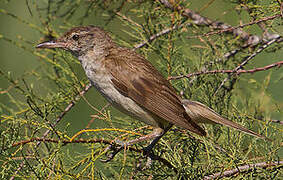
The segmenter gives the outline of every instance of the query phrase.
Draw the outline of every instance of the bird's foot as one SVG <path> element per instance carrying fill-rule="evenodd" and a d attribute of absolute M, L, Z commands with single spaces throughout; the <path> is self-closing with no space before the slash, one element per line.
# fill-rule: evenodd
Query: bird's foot
<path fill-rule="evenodd" d="M 142 155 L 143 153 L 143 158 L 139 158 L 139 162 L 137 164 L 137 169 L 141 171 L 143 171 L 149 168 L 150 168 L 150 167 L 152 164 L 152 160 L 156 159 L 151 147 L 147 146 L 148 147 L 143 148 Z M 147 159 L 146 160 L 146 161 L 143 160 Z"/>
<path fill-rule="evenodd" d="M 105 150 L 106 151 L 113 151 L 109 154 L 105 156 L 107 156 L 107 159 L 100 159 L 100 161 L 105 163 L 111 161 L 116 155 L 117 154 L 123 149 L 129 145 L 127 144 L 129 143 L 118 140 L 115 140 L 115 143 L 109 145 Z"/>
<path fill-rule="evenodd" d="M 109 151 L 110 153 L 106 155 L 107 157 L 107 159 L 100 159 L 101 162 L 106 162 L 104 163 L 111 161 L 120 151 L 126 147 L 132 145 L 128 142 L 126 142 L 119 140 L 115 140 L 115 142 L 114 143 L 109 145 L 104 151 L 107 153 Z M 152 146 L 150 145 L 144 148 L 143 149 L 143 155 L 149 158 L 150 159 L 155 159 L 155 158 L 154 154 L 152 150 Z"/>
<path fill-rule="evenodd" d="M 143 155 L 149 157 L 150 159 L 154 159 L 154 155 L 155 156 L 152 150 L 154 145 L 154 143 L 153 145 L 152 143 L 147 146 L 148 147 L 143 148 Z"/>

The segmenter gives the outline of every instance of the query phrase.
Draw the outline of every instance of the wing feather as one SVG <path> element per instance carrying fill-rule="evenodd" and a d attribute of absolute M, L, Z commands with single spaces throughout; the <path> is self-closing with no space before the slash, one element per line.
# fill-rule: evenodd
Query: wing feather
<path fill-rule="evenodd" d="M 119 51 L 114 53 L 116 55 L 109 54 L 104 61 L 106 62 L 105 64 L 108 68 L 113 77 L 112 81 L 115 87 L 119 92 L 135 101 L 135 102 L 154 114 L 171 123 L 187 129 L 197 134 L 204 136 L 206 135 L 206 132 L 189 117 L 186 112 L 182 104 L 180 99 L 176 93 L 174 88 L 170 84 L 149 62 L 142 57 L 136 53 L 127 49 L 121 48 L 120 47 Z M 120 55 L 117 57 L 117 53 Z"/>

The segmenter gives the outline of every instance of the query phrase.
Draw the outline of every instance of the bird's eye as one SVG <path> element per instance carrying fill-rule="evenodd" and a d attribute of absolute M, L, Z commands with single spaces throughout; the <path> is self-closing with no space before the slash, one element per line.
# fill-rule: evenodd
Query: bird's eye
<path fill-rule="evenodd" d="M 79 39 L 79 35 L 78 34 L 74 34 L 72 37 L 73 40 L 77 41 Z"/>

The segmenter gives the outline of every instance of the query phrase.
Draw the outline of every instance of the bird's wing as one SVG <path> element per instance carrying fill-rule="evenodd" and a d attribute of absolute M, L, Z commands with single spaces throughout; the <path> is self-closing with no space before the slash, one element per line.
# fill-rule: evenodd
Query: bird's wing
<path fill-rule="evenodd" d="M 181 103 L 181 102 L 174 89 L 166 79 L 146 60 L 141 56 L 134 52 L 130 50 L 121 48 L 115 51 L 120 51 L 108 55 L 104 61 L 106 62 L 105 64 L 108 68 L 113 77 L 112 80 L 114 86 L 119 92 L 135 101 L 135 102 L 154 114 L 171 123 L 176 125 L 187 129 L 199 135 L 205 136 L 206 132 L 189 117 Z"/>

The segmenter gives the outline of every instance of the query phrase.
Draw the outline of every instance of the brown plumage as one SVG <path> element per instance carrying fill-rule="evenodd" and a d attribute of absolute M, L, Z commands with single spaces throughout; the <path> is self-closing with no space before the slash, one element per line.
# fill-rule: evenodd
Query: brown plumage
<path fill-rule="evenodd" d="M 143 107 L 165 120 L 171 123 L 176 125 L 187 129 L 199 135 L 205 136 L 206 132 L 191 119 L 187 114 L 182 104 L 180 99 L 175 90 L 167 80 L 155 69 L 151 63 L 135 52 L 128 49 L 122 48 L 117 48 L 110 50 L 109 54 L 103 61 L 108 70 L 113 77 L 112 81 L 116 89 L 125 96 L 130 98 Z M 164 127 L 163 126 L 160 122 L 160 127 Z"/>

